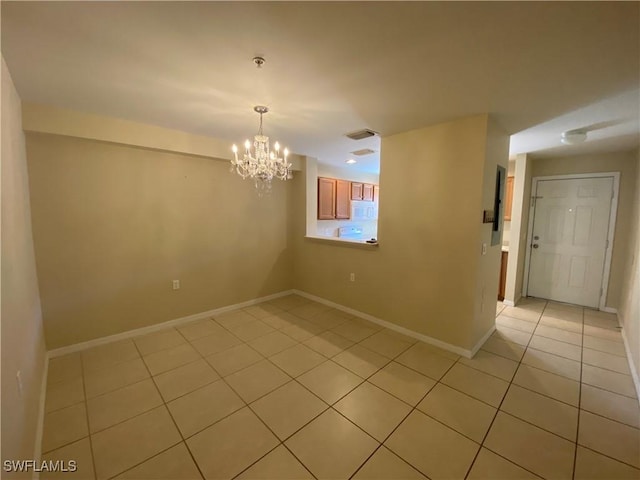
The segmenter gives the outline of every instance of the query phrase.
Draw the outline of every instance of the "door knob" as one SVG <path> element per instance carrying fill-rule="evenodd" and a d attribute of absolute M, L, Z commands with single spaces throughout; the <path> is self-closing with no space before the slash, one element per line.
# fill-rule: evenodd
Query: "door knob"
<path fill-rule="evenodd" d="M 534 240 L 538 240 L 539 238 L 540 237 L 536 235 L 535 237 L 534 235 Z"/>
<path fill-rule="evenodd" d="M 535 249 L 537 249 L 539 245 L 538 244 L 534 244 L 531 246 Z"/>

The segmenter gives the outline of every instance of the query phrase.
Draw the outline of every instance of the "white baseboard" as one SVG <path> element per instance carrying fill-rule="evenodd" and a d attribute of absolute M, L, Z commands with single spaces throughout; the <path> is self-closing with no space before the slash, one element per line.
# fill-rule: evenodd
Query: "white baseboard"
<path fill-rule="evenodd" d="M 294 288 L 293 293 L 337 309 L 380 325 L 386 328 L 435 346 L 470 359 L 475 352 L 453 345 L 406 328 L 398 325 L 378 318 L 366 313 L 339 304 Z M 483 339 L 480 344 L 481 345 L 487 339 Z"/>
<path fill-rule="evenodd" d="M 473 357 L 495 331 L 496 329 L 495 322 L 492 326 L 485 334 L 476 344 L 472 349 L 471 352 L 471 358 Z"/>
<path fill-rule="evenodd" d="M 156 332 L 164 329 L 168 327 L 181 325 L 192 321 L 204 319 L 230 311 L 250 306 L 284 296 L 292 294 L 294 290 L 287 290 L 274 294 L 257 298 L 236 304 L 230 305 L 207 311 L 194 314 L 148 326 L 94 339 L 88 341 L 66 346 L 51 350 L 48 353 L 49 358 L 54 358 L 60 356 L 113 342 Z"/>
<path fill-rule="evenodd" d="M 625 329 L 622 328 L 621 332 L 626 352 L 628 363 L 630 368 L 631 374 L 636 391 L 638 400 L 640 403 L 640 380 L 639 373 L 634 363 L 628 340 L 625 333 Z"/>
<path fill-rule="evenodd" d="M 600 310 L 607 313 L 612 313 L 617 315 L 618 313 L 617 309 L 612 307 L 606 307 L 606 306 L 601 309 Z"/>
<path fill-rule="evenodd" d="M 505 299 L 501 302 L 506 306 L 514 307 L 515 306 L 515 302 Z"/>
<path fill-rule="evenodd" d="M 38 411 L 38 416 L 35 440 L 34 459 L 38 463 L 40 463 L 42 455 L 42 445 L 45 411 L 47 384 L 48 376 L 49 356 L 47 352 L 45 353 L 43 373 L 41 383 L 40 397 Z M 35 469 L 34 470 L 32 478 L 38 480 L 40 476 L 40 472 Z"/>

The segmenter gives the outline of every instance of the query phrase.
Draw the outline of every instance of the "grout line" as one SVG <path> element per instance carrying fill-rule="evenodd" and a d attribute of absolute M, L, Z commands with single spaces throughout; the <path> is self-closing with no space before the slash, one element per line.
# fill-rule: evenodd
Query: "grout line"
<path fill-rule="evenodd" d="M 585 349 L 581 348 L 580 353 L 581 356 L 580 361 L 580 380 L 578 394 L 578 413 L 577 417 L 575 438 L 574 455 L 572 473 L 572 479 L 575 479 L 575 475 L 577 462 L 577 455 L 579 438 L 580 428 L 580 421 L 582 409 L 581 397 L 582 395 L 582 385 L 583 363 L 584 350 Z M 582 314 L 582 335 L 581 339 L 584 340 L 584 308 Z"/>
<path fill-rule="evenodd" d="M 87 430 L 90 448 L 94 478 L 98 478 L 96 467 L 96 463 L 95 456 L 92 439 L 91 430 L 91 425 L 89 419 L 88 397 L 87 399 L 84 371 L 84 356 L 80 353 L 80 359 L 82 378 L 83 391 L 84 395 L 85 415 L 86 413 Z"/>

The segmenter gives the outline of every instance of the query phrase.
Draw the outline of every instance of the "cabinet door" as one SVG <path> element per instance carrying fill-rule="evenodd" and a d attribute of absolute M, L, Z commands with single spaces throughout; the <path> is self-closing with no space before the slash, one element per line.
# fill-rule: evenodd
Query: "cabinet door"
<path fill-rule="evenodd" d="M 350 182 L 346 180 L 336 180 L 336 202 L 335 219 L 350 219 Z"/>
<path fill-rule="evenodd" d="M 361 183 L 352 182 L 351 185 L 351 200 L 362 200 L 363 196 L 363 186 L 365 186 Z"/>
<path fill-rule="evenodd" d="M 504 220 L 510 221 L 511 219 L 512 208 L 513 200 L 513 196 L 514 178 L 515 177 L 511 176 L 507 178 L 506 186 L 505 201 Z"/>
<path fill-rule="evenodd" d="M 374 202 L 379 202 L 379 194 L 380 190 L 378 185 L 374 185 L 374 196 L 373 198 Z"/>
<path fill-rule="evenodd" d="M 335 219 L 336 204 L 335 206 L 336 180 L 334 179 L 318 177 L 318 219 L 322 220 Z"/>
<path fill-rule="evenodd" d="M 363 187 L 363 192 L 362 199 L 365 201 L 373 201 L 374 195 L 374 185 L 372 184 L 364 184 Z"/>

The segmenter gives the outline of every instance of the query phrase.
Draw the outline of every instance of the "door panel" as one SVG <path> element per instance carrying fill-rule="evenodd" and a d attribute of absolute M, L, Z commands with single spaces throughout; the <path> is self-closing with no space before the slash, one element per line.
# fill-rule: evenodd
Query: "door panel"
<path fill-rule="evenodd" d="M 613 184 L 613 177 L 590 178 L 557 180 L 542 180 L 537 182 L 530 263 L 528 295 L 548 299 L 592 307 L 597 307 L 599 303 L 608 233 Z"/>

